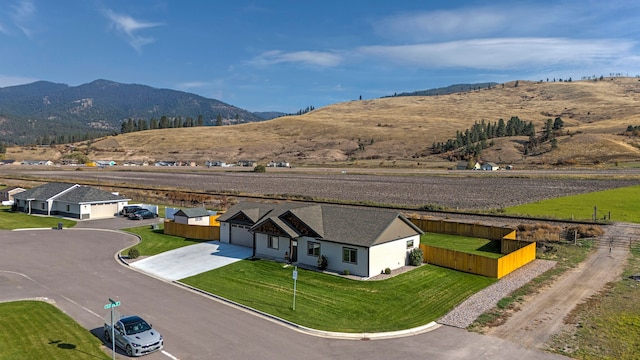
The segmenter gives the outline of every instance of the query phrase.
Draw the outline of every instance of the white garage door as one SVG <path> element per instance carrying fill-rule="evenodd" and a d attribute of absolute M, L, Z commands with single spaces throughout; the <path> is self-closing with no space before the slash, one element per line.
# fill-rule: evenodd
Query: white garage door
<path fill-rule="evenodd" d="M 253 235 L 248 231 L 249 227 L 247 226 L 236 225 L 232 224 L 231 226 L 231 230 L 230 243 L 237 245 L 249 247 L 253 247 Z"/>
<path fill-rule="evenodd" d="M 118 211 L 118 206 L 117 202 L 112 204 L 96 204 L 91 206 L 91 213 L 90 218 L 93 219 L 108 218 L 113 217 Z"/>

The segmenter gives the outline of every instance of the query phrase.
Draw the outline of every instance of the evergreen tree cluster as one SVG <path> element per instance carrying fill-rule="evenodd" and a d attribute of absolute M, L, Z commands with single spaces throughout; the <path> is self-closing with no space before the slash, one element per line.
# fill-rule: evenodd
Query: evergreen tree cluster
<path fill-rule="evenodd" d="M 171 128 L 178 128 L 189 127 L 204 126 L 204 121 L 201 115 L 199 115 L 197 121 L 190 117 L 183 120 L 182 117 L 178 117 L 170 118 L 166 116 L 162 116 L 160 120 L 152 118 L 148 123 L 146 119 L 137 119 L 137 120 L 130 118 L 127 120 L 122 122 L 121 127 L 121 134 L 147 130 Z"/>
<path fill-rule="evenodd" d="M 315 108 L 314 106 L 308 106 L 304 109 L 300 109 L 296 114 L 297 115 L 302 115 L 310 112 L 316 109 Z"/>
<path fill-rule="evenodd" d="M 535 129 L 532 122 L 526 122 L 514 116 L 506 122 L 502 119 L 492 123 L 483 120 L 479 123 L 475 122 L 473 126 L 463 132 L 457 131 L 455 139 L 449 139 L 445 142 L 433 143 L 431 152 L 437 154 L 454 151 L 457 152 L 460 158 L 478 157 L 484 148 L 494 145 L 492 141 L 488 143 L 490 139 L 509 136 L 535 136 Z"/>

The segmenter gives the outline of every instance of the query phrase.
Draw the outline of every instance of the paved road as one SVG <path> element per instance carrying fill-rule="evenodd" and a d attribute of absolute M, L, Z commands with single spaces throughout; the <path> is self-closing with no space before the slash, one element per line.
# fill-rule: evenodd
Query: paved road
<path fill-rule="evenodd" d="M 123 314 L 139 314 L 151 322 L 165 337 L 165 353 L 154 353 L 144 358 L 149 359 L 226 359 L 390 359 L 418 358 L 439 359 L 494 359 L 507 358 L 530 359 L 561 359 L 562 357 L 524 348 L 508 341 L 467 332 L 463 330 L 445 326 L 418 335 L 382 340 L 350 340 L 323 338 L 300 332 L 276 322 L 187 290 L 174 284 L 144 275 L 118 263 L 113 254 L 137 241 L 133 236 L 109 230 L 81 229 L 90 225 L 85 221 L 78 229 L 50 230 L 0 231 L 0 301 L 37 297 L 45 297 L 54 301 L 58 307 L 96 335 L 101 336 L 102 318 L 107 314 L 103 307 L 109 297 L 122 302 L 120 309 Z M 67 343 L 73 343 L 72 339 L 61 339 Z"/>

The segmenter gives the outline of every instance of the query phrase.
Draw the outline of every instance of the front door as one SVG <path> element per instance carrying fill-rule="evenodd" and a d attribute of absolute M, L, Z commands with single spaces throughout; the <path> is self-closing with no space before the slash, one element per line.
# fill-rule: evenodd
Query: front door
<path fill-rule="evenodd" d="M 291 243 L 291 254 L 290 259 L 291 257 L 291 262 L 297 262 L 297 240 L 292 240 Z"/>

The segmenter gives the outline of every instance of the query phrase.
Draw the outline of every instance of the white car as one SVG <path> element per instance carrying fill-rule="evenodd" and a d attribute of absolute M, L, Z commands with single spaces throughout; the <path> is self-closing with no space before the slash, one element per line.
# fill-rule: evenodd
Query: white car
<path fill-rule="evenodd" d="M 163 339 L 160 333 L 153 329 L 151 325 L 141 318 L 137 316 L 124 316 L 114 323 L 114 331 L 115 345 L 126 351 L 129 356 L 139 356 L 163 349 Z M 107 343 L 112 344 L 111 334 L 112 334 L 111 324 L 104 323 L 104 336 Z"/>

